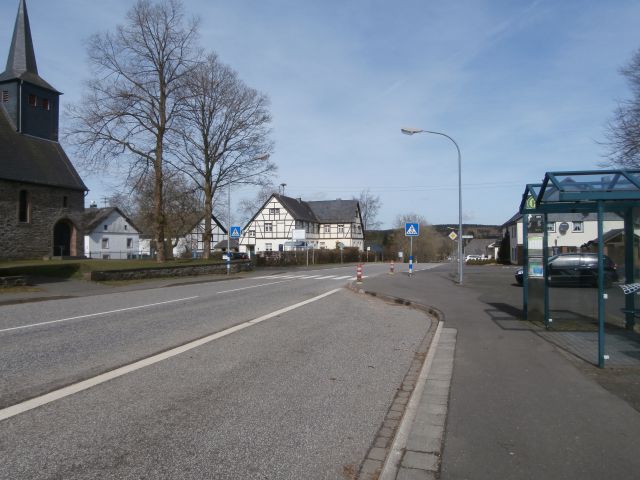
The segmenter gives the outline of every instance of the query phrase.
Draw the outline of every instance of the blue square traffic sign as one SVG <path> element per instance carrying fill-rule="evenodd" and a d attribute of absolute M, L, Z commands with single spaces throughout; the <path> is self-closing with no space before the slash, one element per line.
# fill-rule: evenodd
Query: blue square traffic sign
<path fill-rule="evenodd" d="M 405 236 L 414 237 L 415 237 L 419 236 L 419 223 L 405 223 Z"/>
<path fill-rule="evenodd" d="M 241 228 L 238 226 L 232 226 L 230 229 L 230 238 L 240 238 L 241 234 Z"/>

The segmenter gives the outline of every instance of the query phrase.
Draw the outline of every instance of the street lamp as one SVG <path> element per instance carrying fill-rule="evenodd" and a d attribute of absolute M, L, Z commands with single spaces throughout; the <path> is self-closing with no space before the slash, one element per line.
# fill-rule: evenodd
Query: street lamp
<path fill-rule="evenodd" d="M 227 256 L 226 269 L 227 275 L 230 275 L 230 262 L 231 258 L 230 245 L 230 237 L 232 224 L 231 219 L 231 183 L 227 184 L 228 196 L 228 217 L 227 246 Z M 268 160 L 271 154 L 265 153 L 254 157 L 254 160 L 262 161 L 263 160 Z"/>
<path fill-rule="evenodd" d="M 463 269 L 464 267 L 463 252 L 462 209 L 462 203 L 461 170 L 461 155 L 459 147 L 453 138 L 446 134 L 441 132 L 431 131 L 415 128 L 402 128 L 401 130 L 403 134 L 412 135 L 419 133 L 433 134 L 443 136 L 449 139 L 456 146 L 458 157 L 458 180 L 459 220 L 458 243 L 459 277 L 459 284 L 462 285 L 463 281 Z"/>

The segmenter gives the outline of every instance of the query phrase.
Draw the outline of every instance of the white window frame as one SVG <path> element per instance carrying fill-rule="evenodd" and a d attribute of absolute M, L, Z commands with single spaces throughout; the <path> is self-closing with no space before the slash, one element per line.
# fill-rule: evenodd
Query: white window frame
<path fill-rule="evenodd" d="M 338 235 L 344 235 L 345 233 L 344 228 L 344 224 L 338 224 L 337 227 Z"/>
<path fill-rule="evenodd" d="M 548 222 L 547 225 L 547 232 L 550 233 L 555 233 L 556 231 L 556 223 L 554 222 Z"/>
<path fill-rule="evenodd" d="M 327 224 L 326 223 L 323 227 L 323 233 L 326 234 L 330 234 L 331 232 L 331 225 Z"/>
<path fill-rule="evenodd" d="M 269 251 L 267 252 L 273 251 L 273 244 L 271 243 L 265 243 L 265 251 Z"/>
<path fill-rule="evenodd" d="M 101 242 L 101 248 L 104 249 L 109 249 L 109 237 L 102 237 Z"/>
<path fill-rule="evenodd" d="M 271 222 L 265 222 L 264 227 L 265 234 L 266 233 L 273 233 L 273 223 Z"/>
<path fill-rule="evenodd" d="M 583 233 L 584 231 L 584 222 L 582 221 L 576 221 L 572 222 L 572 232 L 575 233 Z"/>
<path fill-rule="evenodd" d="M 133 239 L 132 237 L 128 237 L 126 240 L 127 249 L 133 249 Z"/>

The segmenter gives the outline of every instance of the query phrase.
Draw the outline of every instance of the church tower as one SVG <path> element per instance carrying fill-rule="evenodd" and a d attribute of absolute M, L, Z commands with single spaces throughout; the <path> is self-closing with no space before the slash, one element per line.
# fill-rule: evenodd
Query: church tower
<path fill-rule="evenodd" d="M 39 76 L 36 61 L 26 4 L 26 0 L 20 0 L 17 16 L 5 71 L 0 76 L 0 101 L 5 109 L 16 132 L 58 142 L 59 106 L 59 92 Z"/>

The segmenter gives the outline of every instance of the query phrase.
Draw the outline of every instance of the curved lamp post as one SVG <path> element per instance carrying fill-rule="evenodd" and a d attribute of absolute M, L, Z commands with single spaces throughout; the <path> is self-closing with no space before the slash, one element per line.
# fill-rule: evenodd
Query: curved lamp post
<path fill-rule="evenodd" d="M 230 275 L 230 270 L 231 266 L 230 263 L 231 259 L 230 244 L 230 236 L 232 223 L 231 220 L 231 184 L 227 185 L 228 195 L 228 215 L 227 248 L 227 254 L 226 269 L 227 275 Z M 266 153 L 254 157 L 254 160 L 265 161 L 270 158 L 270 154 Z"/>
<path fill-rule="evenodd" d="M 458 157 L 458 185 L 459 215 L 458 246 L 459 274 L 459 284 L 462 285 L 463 281 L 463 277 L 464 261 L 463 257 L 462 218 L 462 200 L 461 177 L 461 153 L 458 145 L 453 138 L 446 134 L 441 132 L 431 131 L 415 128 L 402 128 L 401 130 L 403 134 L 412 135 L 419 133 L 433 134 L 443 136 L 449 139 L 456 146 Z"/>

